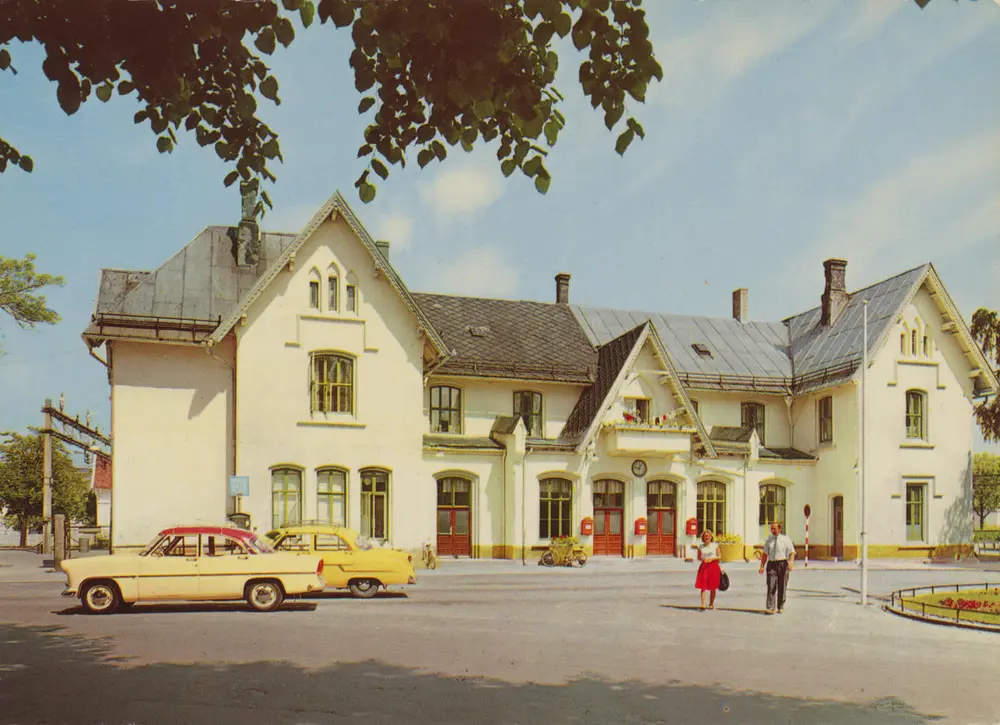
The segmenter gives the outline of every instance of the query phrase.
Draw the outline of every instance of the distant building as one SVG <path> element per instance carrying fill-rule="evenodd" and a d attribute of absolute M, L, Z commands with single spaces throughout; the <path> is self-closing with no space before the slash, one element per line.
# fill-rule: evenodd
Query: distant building
<path fill-rule="evenodd" d="M 112 538 L 116 546 L 140 546 L 160 527 L 188 521 L 222 521 L 235 510 L 226 482 L 234 474 L 250 477 L 250 494 L 240 502 L 258 531 L 305 519 L 340 523 L 412 551 L 431 539 L 443 555 L 510 558 L 535 557 L 555 536 L 576 535 L 597 556 L 685 555 L 687 524 L 742 536 L 748 546 L 763 541 L 770 521 L 780 520 L 799 545 L 805 537 L 804 505 L 811 506 L 810 556 L 855 557 L 859 542 L 859 423 L 863 309 L 868 302 L 867 482 L 871 556 L 923 556 L 969 544 L 972 525 L 970 468 L 974 398 L 996 392 L 999 383 L 931 264 L 927 264 L 860 290 L 847 292 L 845 260 L 826 261 L 820 306 L 775 323 L 750 320 L 747 289 L 734 292 L 732 318 L 719 319 L 572 305 L 568 274 L 557 275 L 554 304 L 411 293 L 390 263 L 388 244 L 373 240 L 339 193 L 326 202 L 298 235 L 259 233 L 254 223 L 207 228 L 154 272 L 103 270 L 93 321 L 83 336 L 91 348 L 104 347 L 112 391 L 113 467 Z"/>

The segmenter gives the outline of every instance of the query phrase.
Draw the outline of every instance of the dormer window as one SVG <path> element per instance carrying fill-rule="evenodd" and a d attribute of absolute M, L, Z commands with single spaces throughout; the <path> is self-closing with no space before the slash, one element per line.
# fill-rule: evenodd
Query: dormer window
<path fill-rule="evenodd" d="M 705 345 L 701 343 L 693 343 L 691 346 L 698 355 L 702 358 L 713 358 L 713 355 L 710 349 Z"/>
<path fill-rule="evenodd" d="M 429 407 L 431 432 L 438 433 L 462 433 L 461 400 L 461 389 L 450 386 L 435 386 L 430 388 L 430 402 Z"/>

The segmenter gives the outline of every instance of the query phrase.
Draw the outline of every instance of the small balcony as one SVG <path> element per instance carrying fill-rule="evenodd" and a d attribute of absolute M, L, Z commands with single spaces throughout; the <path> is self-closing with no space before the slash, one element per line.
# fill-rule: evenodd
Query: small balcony
<path fill-rule="evenodd" d="M 607 434 L 607 450 L 610 455 L 656 457 L 667 457 L 689 452 L 691 445 L 691 435 L 695 432 L 693 428 L 665 427 L 643 423 L 621 422 L 606 423 L 604 427 Z"/>

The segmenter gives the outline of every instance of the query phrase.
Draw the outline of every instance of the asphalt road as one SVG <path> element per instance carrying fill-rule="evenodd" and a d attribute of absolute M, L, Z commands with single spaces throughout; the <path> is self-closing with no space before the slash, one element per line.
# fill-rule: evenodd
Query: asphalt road
<path fill-rule="evenodd" d="M 692 572 L 652 572 L 610 568 L 502 570 L 486 574 L 454 567 L 419 574 L 419 584 L 365 602 L 337 593 L 290 602 L 274 614 L 255 614 L 238 604 L 143 605 L 110 617 L 84 615 L 76 601 L 60 597 L 61 582 L 0 582 L 0 723 L 136 723 L 269 723 L 681 723 L 1000 723 L 1000 635 L 913 622 L 857 603 L 858 576 L 852 571 L 795 571 L 785 614 L 764 616 L 763 578 L 750 568 L 729 567 L 733 589 L 719 595 L 716 611 L 700 612 Z M 870 591 L 877 595 L 902 586 L 984 580 L 983 572 L 872 572 Z"/>

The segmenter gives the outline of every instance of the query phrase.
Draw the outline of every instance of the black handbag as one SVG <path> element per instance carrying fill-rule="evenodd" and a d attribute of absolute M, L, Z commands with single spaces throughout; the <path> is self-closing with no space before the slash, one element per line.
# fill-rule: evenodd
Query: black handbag
<path fill-rule="evenodd" d="M 730 586 L 730 580 L 728 574 L 724 571 L 722 571 L 720 577 L 719 590 L 724 592 L 728 590 Z"/>

